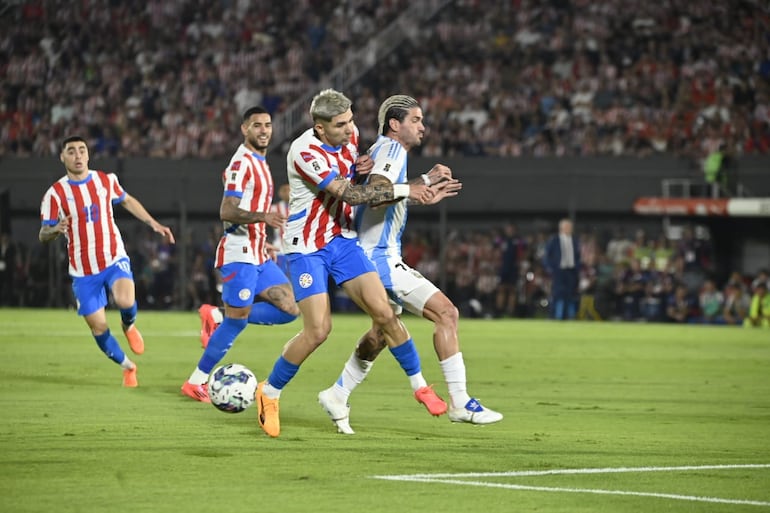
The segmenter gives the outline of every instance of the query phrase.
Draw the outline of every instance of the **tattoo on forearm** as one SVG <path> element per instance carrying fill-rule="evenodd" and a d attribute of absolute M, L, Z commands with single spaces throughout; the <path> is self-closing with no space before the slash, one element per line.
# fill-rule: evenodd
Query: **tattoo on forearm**
<path fill-rule="evenodd" d="M 341 199 L 351 205 L 372 204 L 377 204 L 394 199 L 393 186 L 390 182 L 385 182 L 371 183 L 364 185 L 353 185 L 346 181 L 345 189 L 342 192 Z M 339 179 L 345 180 L 343 177 Z"/>

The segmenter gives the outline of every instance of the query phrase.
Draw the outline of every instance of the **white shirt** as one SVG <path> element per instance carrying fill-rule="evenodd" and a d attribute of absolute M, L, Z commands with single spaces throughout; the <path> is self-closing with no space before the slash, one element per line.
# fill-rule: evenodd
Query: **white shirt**
<path fill-rule="evenodd" d="M 356 206 L 355 217 L 355 224 L 361 244 L 367 255 L 371 258 L 383 255 L 400 256 L 401 252 L 401 237 L 407 221 L 407 204 L 408 200 L 405 198 L 386 207 L 375 208 L 365 205 Z M 369 175 L 383 175 L 392 183 L 405 183 L 407 179 L 407 150 L 398 142 L 381 134 L 368 151 L 374 162 L 374 166 Z"/>
<path fill-rule="evenodd" d="M 561 258 L 560 267 L 564 269 L 565 268 L 574 268 L 575 264 L 574 261 L 574 250 L 572 242 L 572 237 L 564 234 L 559 234 L 560 243 L 561 251 Z"/>

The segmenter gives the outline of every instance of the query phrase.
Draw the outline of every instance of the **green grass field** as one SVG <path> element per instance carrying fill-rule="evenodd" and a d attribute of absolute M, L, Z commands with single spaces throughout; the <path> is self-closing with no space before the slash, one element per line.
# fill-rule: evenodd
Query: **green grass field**
<path fill-rule="evenodd" d="M 461 334 L 471 394 L 507 416 L 501 423 L 488 426 L 460 425 L 429 416 L 413 399 L 406 379 L 391 356 L 384 352 L 369 378 L 351 397 L 353 436 L 338 435 L 316 400 L 316 394 L 335 380 L 358 335 L 368 327 L 367 317 L 336 315 L 331 337 L 305 364 L 281 397 L 282 437 L 270 440 L 257 428 L 255 408 L 233 416 L 179 395 L 179 388 L 201 356 L 196 313 L 140 313 L 138 325 L 145 335 L 147 350 L 138 361 L 140 388 L 122 389 L 120 369 L 99 352 L 84 323 L 74 312 L 43 310 L 0 310 L 0 512 L 49 512 L 390 512 L 478 511 L 483 512 L 731 512 L 770 511 L 770 332 L 733 328 L 607 323 L 556 323 L 540 321 L 461 321 Z M 263 380 L 286 340 L 301 327 L 298 322 L 280 327 L 249 326 L 225 360 L 246 364 Z M 444 398 L 447 392 L 431 345 L 431 324 L 409 316 L 405 319 L 421 351 L 424 375 Z M 114 329 L 120 325 L 116 311 L 109 314 Z"/>

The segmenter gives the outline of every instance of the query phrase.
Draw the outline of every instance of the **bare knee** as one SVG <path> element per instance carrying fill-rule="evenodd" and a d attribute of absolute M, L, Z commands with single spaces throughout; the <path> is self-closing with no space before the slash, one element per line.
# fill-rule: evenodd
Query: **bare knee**
<path fill-rule="evenodd" d="M 303 329 L 304 338 L 306 343 L 314 348 L 316 348 L 322 344 L 328 337 L 331 330 L 331 323 L 325 323 L 321 325 L 305 326 Z"/>
<path fill-rule="evenodd" d="M 436 321 L 436 323 L 451 329 L 456 330 L 457 328 L 459 317 L 459 310 L 451 303 L 441 308 L 438 312 L 438 318 Z"/>
<path fill-rule="evenodd" d="M 134 305 L 135 301 L 135 294 L 132 285 L 130 288 L 126 287 L 122 287 L 113 289 L 112 293 L 115 304 L 119 309 L 125 309 L 130 308 Z"/>

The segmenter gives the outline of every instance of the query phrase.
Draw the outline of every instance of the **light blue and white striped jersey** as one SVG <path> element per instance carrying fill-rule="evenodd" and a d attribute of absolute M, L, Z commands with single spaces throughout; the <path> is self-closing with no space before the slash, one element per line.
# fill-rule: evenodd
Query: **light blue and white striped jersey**
<path fill-rule="evenodd" d="M 355 223 L 361 245 L 369 257 L 373 259 L 383 255 L 401 255 L 401 237 L 407 221 L 407 203 L 409 199 L 405 198 L 397 202 L 384 207 L 375 208 L 365 205 L 356 206 Z M 370 173 L 385 176 L 394 184 L 407 182 L 407 150 L 397 141 L 386 136 L 380 135 L 377 140 L 370 148 L 368 152 L 374 162 L 374 166 Z"/>

